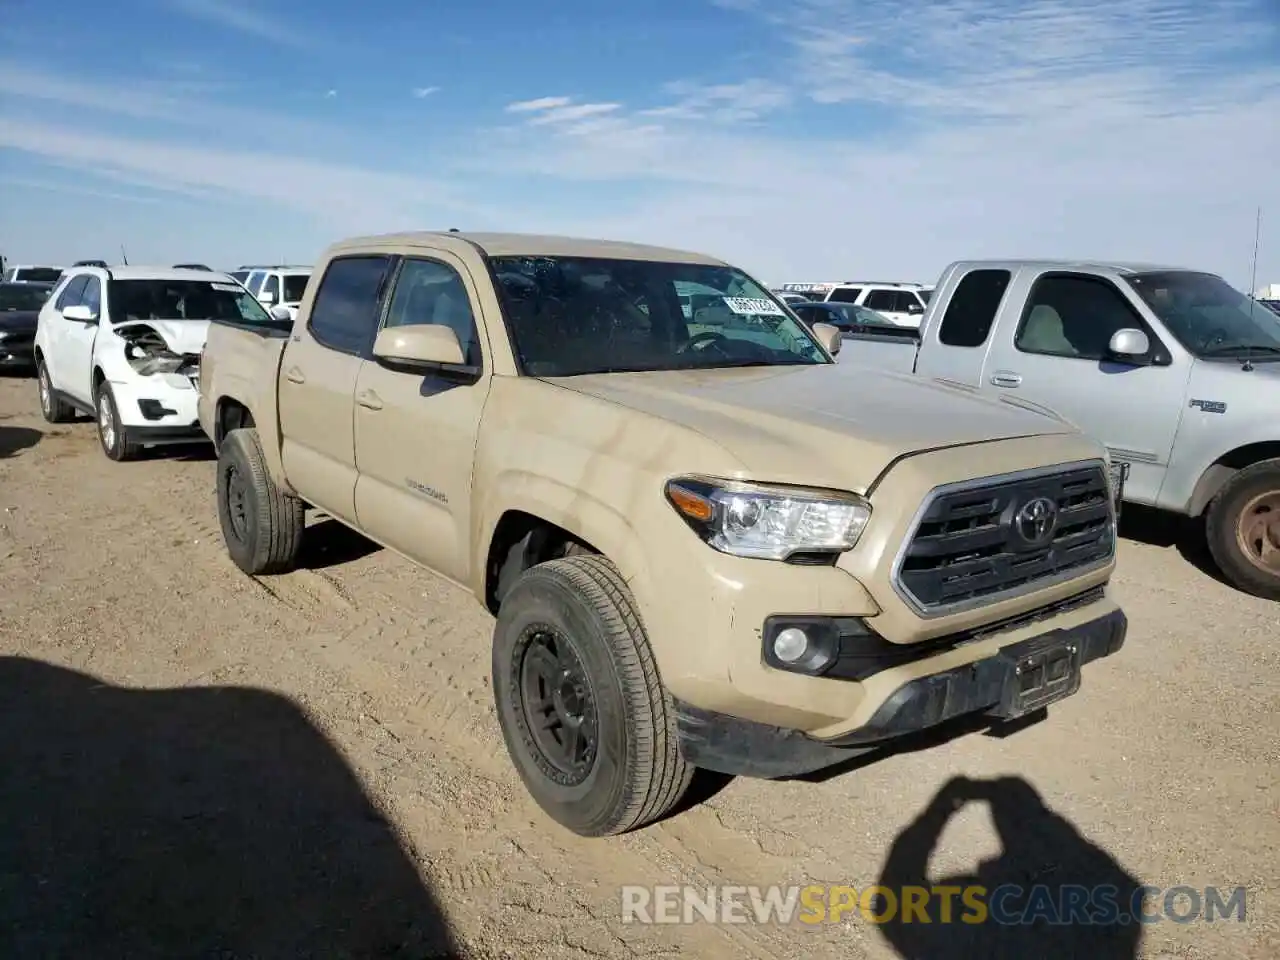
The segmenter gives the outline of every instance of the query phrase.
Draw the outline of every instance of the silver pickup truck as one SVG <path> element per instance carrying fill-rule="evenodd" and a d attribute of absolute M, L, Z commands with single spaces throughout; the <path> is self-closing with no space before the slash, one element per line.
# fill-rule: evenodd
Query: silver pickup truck
<path fill-rule="evenodd" d="M 1022 398 L 1047 406 L 1106 444 L 1114 462 L 1129 464 L 1123 500 L 1205 520 L 1205 534 L 1216 563 L 1235 586 L 1257 596 L 1280 600 L 1280 318 L 1212 274 L 1180 268 L 1099 262 L 967 261 L 948 265 L 922 319 L 917 341 L 847 334 L 841 354 L 841 363 L 892 369 Z"/>

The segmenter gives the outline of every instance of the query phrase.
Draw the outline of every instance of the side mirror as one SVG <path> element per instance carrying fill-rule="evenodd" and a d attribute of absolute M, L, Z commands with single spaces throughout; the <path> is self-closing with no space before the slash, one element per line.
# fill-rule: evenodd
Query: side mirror
<path fill-rule="evenodd" d="M 379 361 L 391 366 L 407 368 L 416 371 L 432 371 L 442 367 L 459 367 L 465 365 L 465 357 L 460 343 L 454 330 L 448 326 L 428 324 L 416 324 L 384 328 L 379 332 L 373 347 L 373 356 Z"/>
<path fill-rule="evenodd" d="M 1132 328 L 1127 328 L 1116 331 L 1110 339 L 1108 349 L 1111 354 L 1119 357 L 1130 358 L 1142 357 L 1148 354 L 1150 350 L 1150 340 L 1144 331 Z"/>
<path fill-rule="evenodd" d="M 257 296 L 260 302 L 265 305 L 269 305 L 275 302 L 275 295 L 269 291 L 263 291 Z"/>
<path fill-rule="evenodd" d="M 828 351 L 834 356 L 840 352 L 843 340 L 843 335 L 837 327 L 825 322 L 817 322 L 812 325 L 812 331 Z"/>
<path fill-rule="evenodd" d="M 917 302 L 912 302 L 908 304 L 906 312 L 910 314 L 922 314 L 924 311 L 924 307 Z"/>
<path fill-rule="evenodd" d="M 282 322 L 290 322 L 293 318 L 291 312 L 287 306 L 277 304 L 271 307 L 268 312 L 272 319 Z"/>
<path fill-rule="evenodd" d="M 66 319 L 75 322 L 90 324 L 96 323 L 98 318 L 89 306 L 82 304 L 76 304 L 66 307 L 62 312 L 62 316 Z"/>

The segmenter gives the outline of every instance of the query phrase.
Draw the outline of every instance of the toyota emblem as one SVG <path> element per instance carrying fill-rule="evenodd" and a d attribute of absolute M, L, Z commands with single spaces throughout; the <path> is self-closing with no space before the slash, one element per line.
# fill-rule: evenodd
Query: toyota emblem
<path fill-rule="evenodd" d="M 1057 504 L 1047 497 L 1038 497 L 1023 504 L 1015 516 L 1014 525 L 1020 537 L 1030 545 L 1039 546 L 1049 541 L 1055 531 L 1057 522 Z"/>

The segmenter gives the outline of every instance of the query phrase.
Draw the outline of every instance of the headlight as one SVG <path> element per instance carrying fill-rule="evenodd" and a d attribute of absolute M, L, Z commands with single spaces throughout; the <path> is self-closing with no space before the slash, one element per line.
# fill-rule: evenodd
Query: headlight
<path fill-rule="evenodd" d="M 665 490 L 668 500 L 697 534 L 709 545 L 722 552 L 737 556 L 784 561 L 796 553 L 840 553 L 855 546 L 872 513 L 868 501 L 853 494 L 799 487 L 777 486 L 698 477 L 681 477 L 667 482 Z"/>

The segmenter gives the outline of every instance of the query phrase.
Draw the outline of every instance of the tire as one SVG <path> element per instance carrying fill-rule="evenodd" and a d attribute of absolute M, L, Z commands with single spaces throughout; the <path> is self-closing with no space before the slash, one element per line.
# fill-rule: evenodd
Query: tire
<path fill-rule="evenodd" d="M 694 770 L 679 754 L 670 700 L 662 686 L 654 658 L 629 590 L 616 568 L 602 556 L 586 554 L 546 561 L 523 572 L 500 607 L 493 640 L 493 687 L 498 718 L 509 755 L 531 796 L 550 818 L 582 837 L 604 837 L 633 830 L 665 816 L 688 789 Z M 558 665 L 567 669 L 574 686 L 556 700 L 558 724 L 537 724 L 536 664 L 546 662 L 548 643 L 560 653 Z M 546 747 L 549 741 L 566 739 L 575 707 L 584 719 L 586 746 L 576 766 Z"/>
<path fill-rule="evenodd" d="M 1206 520 L 1206 536 L 1209 549 L 1216 563 L 1233 586 L 1258 597 L 1280 601 L 1280 459 L 1272 459 L 1251 465 L 1232 476 L 1209 505 Z M 1244 532 L 1250 525 L 1252 537 Z"/>
<path fill-rule="evenodd" d="M 110 460 L 121 462 L 135 459 L 142 448 L 129 437 L 127 428 L 121 423 L 119 413 L 109 381 L 103 379 L 98 385 L 95 392 L 95 417 L 98 435 L 103 451 Z"/>
<path fill-rule="evenodd" d="M 217 465 L 217 502 L 220 525 L 229 555 L 239 569 L 251 575 L 282 573 L 294 568 L 300 551 L 305 523 L 305 505 L 298 499 L 282 492 L 270 477 L 257 429 L 243 428 L 231 431 L 222 439 Z"/>
<path fill-rule="evenodd" d="M 36 371 L 42 416 L 48 423 L 66 423 L 72 421 L 75 417 L 75 410 L 67 403 L 54 393 L 52 383 L 42 356 L 36 360 Z"/>

